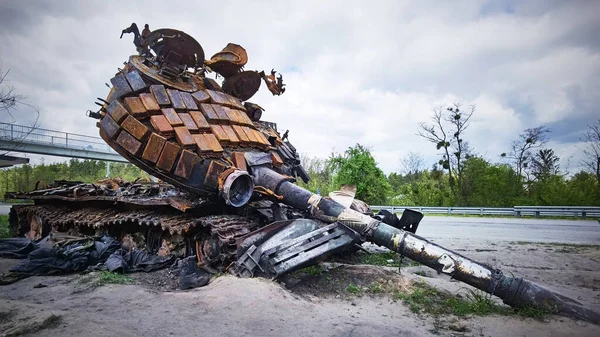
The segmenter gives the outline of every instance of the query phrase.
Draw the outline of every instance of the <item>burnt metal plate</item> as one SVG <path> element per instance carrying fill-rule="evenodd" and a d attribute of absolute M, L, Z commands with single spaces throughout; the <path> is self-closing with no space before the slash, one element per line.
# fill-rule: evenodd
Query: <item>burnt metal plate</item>
<path fill-rule="evenodd" d="M 204 103 L 208 103 L 210 101 L 210 97 L 205 91 L 201 90 L 193 93 L 192 92 L 192 96 L 197 103 L 198 104 Z"/>
<path fill-rule="evenodd" d="M 149 138 L 148 142 L 143 152 L 142 157 L 143 159 L 151 162 L 156 163 L 166 142 L 166 139 L 155 133 L 152 133 Z"/>
<path fill-rule="evenodd" d="M 192 117 L 189 113 L 180 113 L 178 114 L 184 125 L 190 132 L 197 132 L 199 129 L 197 125 Z"/>
<path fill-rule="evenodd" d="M 131 94 L 133 91 L 128 82 L 124 74 L 122 73 L 118 73 L 117 75 L 110 80 L 115 90 L 116 97 L 114 98 L 118 98 L 128 94 Z"/>
<path fill-rule="evenodd" d="M 139 140 L 143 140 L 148 133 L 149 129 L 134 117 L 130 115 L 125 119 L 121 125 L 122 128 L 128 132 L 134 137 Z"/>
<path fill-rule="evenodd" d="M 191 134 L 188 129 L 184 126 L 179 126 L 181 127 L 176 127 L 174 128 L 176 140 L 177 140 L 178 144 L 184 147 L 194 146 L 195 142 Z"/>
<path fill-rule="evenodd" d="M 204 114 L 209 122 L 212 122 L 219 121 L 219 117 L 217 114 L 214 110 L 212 105 L 210 104 L 204 103 L 200 105 L 201 110 Z"/>
<path fill-rule="evenodd" d="M 158 113 L 160 113 L 160 108 L 156 100 L 152 94 L 148 93 L 143 93 L 139 95 L 139 97 L 142 103 L 148 112 L 153 114 Z"/>
<path fill-rule="evenodd" d="M 151 92 L 154 96 L 156 100 L 159 105 L 170 105 L 171 103 L 166 90 L 164 86 L 162 85 L 151 85 L 150 88 Z"/>
<path fill-rule="evenodd" d="M 185 179 L 188 179 L 194 167 L 200 160 L 199 156 L 187 150 L 183 150 L 174 173 L 176 175 Z"/>
<path fill-rule="evenodd" d="M 168 89 L 167 88 L 167 92 L 172 104 L 172 108 L 179 110 L 185 110 L 186 106 L 178 90 Z"/>
<path fill-rule="evenodd" d="M 121 132 L 117 138 L 116 142 L 128 152 L 132 154 L 133 155 L 137 155 L 142 144 L 126 131 L 121 131 Z"/>
<path fill-rule="evenodd" d="M 194 122 L 196 123 L 198 130 L 202 131 L 206 131 L 210 130 L 210 125 L 206 120 L 204 116 L 198 111 L 189 111 L 189 113 Z"/>
<path fill-rule="evenodd" d="M 125 76 L 130 86 L 133 90 L 135 92 L 139 92 L 147 88 L 148 84 L 147 84 L 136 70 L 126 72 Z"/>
<path fill-rule="evenodd" d="M 108 114 L 112 117 L 115 122 L 120 123 L 126 118 L 129 114 L 127 110 L 120 101 L 116 100 L 107 106 L 107 110 Z"/>
<path fill-rule="evenodd" d="M 109 138 L 113 139 L 116 137 L 119 130 L 119 125 L 114 121 L 110 115 L 105 115 L 100 123 L 101 128 L 102 128 Z"/>
<path fill-rule="evenodd" d="M 158 132 L 165 135 L 170 135 L 175 131 L 164 115 L 157 115 L 155 116 L 151 116 L 150 118 L 150 122 L 154 129 Z"/>
<path fill-rule="evenodd" d="M 180 151 L 180 147 L 172 142 L 166 142 L 166 143 L 157 162 L 156 167 L 165 171 L 170 171 L 172 168 Z"/>
<path fill-rule="evenodd" d="M 183 122 L 179 117 L 176 111 L 172 108 L 164 108 L 160 110 L 162 111 L 162 113 L 169 123 L 173 126 L 179 126 L 183 125 Z"/>
<path fill-rule="evenodd" d="M 198 110 L 198 107 L 194 99 L 190 93 L 186 92 L 180 92 L 180 95 L 185 105 L 188 110 Z"/>

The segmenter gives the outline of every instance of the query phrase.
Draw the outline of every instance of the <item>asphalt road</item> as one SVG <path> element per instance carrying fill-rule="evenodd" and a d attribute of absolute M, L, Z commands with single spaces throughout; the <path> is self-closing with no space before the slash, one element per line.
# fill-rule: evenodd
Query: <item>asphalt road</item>
<path fill-rule="evenodd" d="M 595 244 L 600 245 L 600 223 L 596 220 L 575 220 L 496 218 L 489 218 L 428 216 L 426 215 L 419 227 L 417 234 L 429 239 L 462 239 L 511 241 L 551 242 L 564 243 Z M 0 204 L 0 214 L 9 214 L 10 205 Z"/>
<path fill-rule="evenodd" d="M 544 219 L 490 218 L 471 218 L 432 216 L 425 216 L 418 229 L 417 234 L 429 239 L 460 239 L 512 241 L 550 242 L 561 243 L 592 244 L 600 245 L 600 223 L 596 220 L 578 220 Z"/>

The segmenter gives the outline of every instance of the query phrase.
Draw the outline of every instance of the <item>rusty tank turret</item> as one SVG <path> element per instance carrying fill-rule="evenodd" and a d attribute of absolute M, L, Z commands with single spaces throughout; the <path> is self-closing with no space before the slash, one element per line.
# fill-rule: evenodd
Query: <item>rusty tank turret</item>
<path fill-rule="evenodd" d="M 271 70 L 268 75 L 263 71 L 243 70 L 249 59 L 244 48 L 231 43 L 207 60 L 200 44 L 186 33 L 171 29 L 139 32 L 133 23 L 122 33 L 133 33 L 137 51 L 110 80 L 112 87 L 106 98 L 100 99 L 101 109 L 88 115 L 97 120 L 100 136 L 120 155 L 162 182 L 125 182 L 111 178 L 92 184 L 58 182 L 56 186 L 27 193 L 12 193 L 8 197 L 34 200 L 35 205 L 14 206 L 9 217 L 16 233 L 37 240 L 53 230 L 88 235 L 109 234 L 121 240 L 128 249 L 143 248 L 153 253 L 197 257 L 198 264 L 210 269 L 227 270 L 241 277 L 265 276 L 276 277 L 318 262 L 330 254 L 349 249 L 365 241 L 373 242 L 502 299 L 508 304 L 518 307 L 550 307 L 558 313 L 600 324 L 600 315 L 583 307 L 576 302 L 524 279 L 506 275 L 499 270 L 471 260 L 457 253 L 439 246 L 415 234 L 423 214 L 406 210 L 399 220 L 395 215 L 377 216 L 357 209 L 340 199 L 321 197 L 299 187 L 294 182 L 309 179 L 292 144 L 278 132 L 276 124 L 262 120 L 263 110 L 258 104 L 249 102 L 263 82 L 273 95 L 281 95 L 285 90 L 282 76 Z M 206 75 L 214 72 L 224 80 L 220 83 Z"/>

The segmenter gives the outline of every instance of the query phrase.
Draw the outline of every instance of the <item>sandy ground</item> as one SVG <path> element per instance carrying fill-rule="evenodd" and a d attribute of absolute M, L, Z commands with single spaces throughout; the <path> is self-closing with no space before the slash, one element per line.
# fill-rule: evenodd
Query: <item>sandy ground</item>
<path fill-rule="evenodd" d="M 413 314 L 399 301 L 393 301 L 390 294 L 353 296 L 335 291 L 335 284 L 329 289 L 316 289 L 302 285 L 303 281 L 284 284 L 262 279 L 240 279 L 230 276 L 222 276 L 215 279 L 206 287 L 185 291 L 165 291 L 170 285 L 154 278 L 153 274 L 133 274 L 137 284 L 94 286 L 94 282 L 84 282 L 85 276 L 79 275 L 32 277 L 7 286 L 0 287 L 0 336 L 20 335 L 31 336 L 170 336 L 376 336 L 380 335 L 425 336 L 600 336 L 600 326 L 556 316 L 541 321 L 517 316 L 445 317 L 442 322 L 431 317 Z M 487 241 L 451 240 L 438 242 L 478 261 L 500 267 L 505 271 L 536 281 L 551 289 L 578 300 L 590 308 L 600 311 L 600 247 L 578 247 L 543 244 L 492 243 Z M 426 272 L 429 277 L 417 276 L 414 272 L 429 270 L 424 267 L 403 268 L 400 273 L 395 269 L 370 266 L 347 267 L 349 277 L 386 277 L 388 281 L 403 287 L 410 279 L 420 278 L 437 287 L 454 292 L 466 290 L 465 284 L 451 281 L 431 271 Z M 4 272 L 18 261 L 0 259 L 0 272 Z"/>

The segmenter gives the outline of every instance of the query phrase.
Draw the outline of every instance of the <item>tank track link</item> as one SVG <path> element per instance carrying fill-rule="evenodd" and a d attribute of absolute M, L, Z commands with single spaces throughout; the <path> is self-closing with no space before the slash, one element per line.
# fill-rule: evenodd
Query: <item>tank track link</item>
<path fill-rule="evenodd" d="M 54 231 L 72 234 L 95 235 L 106 233 L 121 240 L 125 249 L 144 248 L 153 253 L 164 254 L 172 253 L 181 257 L 196 255 L 200 264 L 219 271 L 225 270 L 237 257 L 237 240 L 247 234 L 259 228 L 258 220 L 244 216 L 234 215 L 220 215 L 196 216 L 192 213 L 182 213 L 167 207 L 162 208 L 121 209 L 117 208 L 79 207 L 72 205 L 48 205 L 23 205 L 15 206 L 11 209 L 10 220 L 12 228 L 17 235 L 37 239 L 44 237 Z"/>

